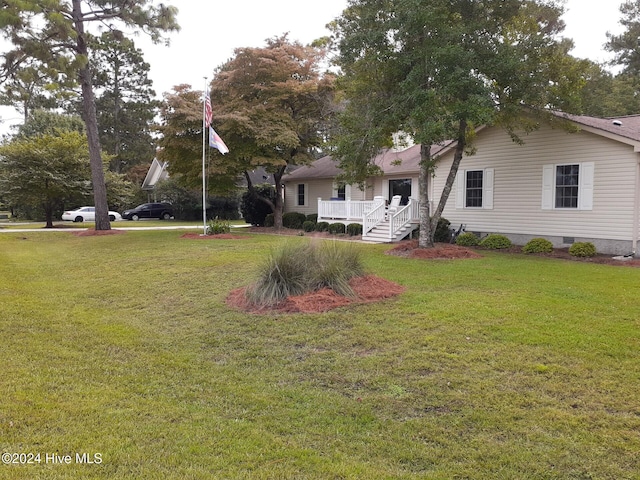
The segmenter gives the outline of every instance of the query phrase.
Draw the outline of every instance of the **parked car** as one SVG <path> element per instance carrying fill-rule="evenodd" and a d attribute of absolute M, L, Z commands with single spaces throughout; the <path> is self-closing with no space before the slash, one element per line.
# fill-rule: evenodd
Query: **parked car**
<path fill-rule="evenodd" d="M 136 206 L 134 209 L 126 210 L 122 213 L 122 218 L 128 220 L 132 220 L 136 221 L 143 218 L 156 218 L 166 220 L 168 220 L 173 217 L 173 209 L 170 204 L 162 203 L 147 203 Z"/>
<path fill-rule="evenodd" d="M 85 207 L 80 207 L 73 210 L 65 211 L 62 215 L 62 221 L 84 222 L 88 222 L 95 221 L 95 207 L 91 206 L 83 206 Z M 122 220 L 122 216 L 117 212 L 113 211 L 108 212 L 110 222 L 111 221 L 115 221 Z"/>

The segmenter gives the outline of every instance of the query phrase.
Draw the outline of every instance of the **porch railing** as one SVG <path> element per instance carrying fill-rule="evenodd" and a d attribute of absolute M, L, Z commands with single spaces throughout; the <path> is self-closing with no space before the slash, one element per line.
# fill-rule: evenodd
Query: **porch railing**
<path fill-rule="evenodd" d="M 391 241 L 394 238 L 398 232 L 410 224 L 413 218 L 414 204 L 419 203 L 409 198 L 408 204 L 394 212 L 389 214 L 389 237 Z"/>
<path fill-rule="evenodd" d="M 384 221 L 386 212 L 386 207 L 384 201 L 380 201 L 372 210 L 367 213 L 363 215 L 363 231 L 362 235 L 365 236 L 379 224 Z"/>
<path fill-rule="evenodd" d="M 342 200 L 329 201 L 318 198 L 318 221 L 331 220 L 354 220 L 360 222 L 365 214 L 371 211 L 377 205 L 377 201 L 360 201 Z"/>

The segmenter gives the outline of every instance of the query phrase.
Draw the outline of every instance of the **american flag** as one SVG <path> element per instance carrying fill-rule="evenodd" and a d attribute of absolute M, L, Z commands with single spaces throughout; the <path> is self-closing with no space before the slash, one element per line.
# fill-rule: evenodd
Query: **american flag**
<path fill-rule="evenodd" d="M 211 124 L 213 115 L 211 101 L 208 93 L 205 93 L 205 109 L 204 116 L 205 126 L 209 126 Z"/>

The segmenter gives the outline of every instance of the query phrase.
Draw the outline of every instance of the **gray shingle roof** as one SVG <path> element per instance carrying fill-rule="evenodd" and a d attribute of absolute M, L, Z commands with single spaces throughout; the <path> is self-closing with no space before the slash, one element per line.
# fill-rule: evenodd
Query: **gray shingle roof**
<path fill-rule="evenodd" d="M 569 120 L 580 126 L 584 126 L 611 133 L 640 143 L 640 115 L 634 115 L 618 117 L 600 118 L 581 115 L 574 115 L 561 112 L 553 112 L 557 117 Z M 413 173 L 419 171 L 420 153 L 420 145 L 415 145 L 402 151 L 385 149 L 373 159 L 373 163 L 379 166 L 386 175 Z M 284 181 L 308 179 L 333 178 L 342 173 L 334 159 L 330 156 L 324 156 L 310 165 L 301 167 L 284 177 Z M 435 155 L 444 151 L 455 144 L 449 141 L 443 145 L 433 145 L 431 154 Z"/>

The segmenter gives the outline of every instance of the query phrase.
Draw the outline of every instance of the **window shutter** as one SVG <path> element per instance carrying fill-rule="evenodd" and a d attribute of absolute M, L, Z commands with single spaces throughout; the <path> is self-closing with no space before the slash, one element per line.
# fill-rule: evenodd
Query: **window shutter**
<path fill-rule="evenodd" d="M 593 194 L 594 186 L 593 188 L 594 176 L 594 162 L 588 162 L 580 164 L 579 180 L 580 184 L 579 191 L 579 210 L 593 210 Z"/>
<path fill-rule="evenodd" d="M 488 168 L 484 170 L 483 177 L 483 196 L 482 201 L 484 209 L 493 209 L 494 180 L 494 168 Z"/>
<path fill-rule="evenodd" d="M 542 184 L 542 209 L 544 210 L 553 208 L 553 198 L 554 176 L 554 165 L 543 165 Z"/>
<path fill-rule="evenodd" d="M 457 174 L 456 183 L 456 208 L 459 209 L 464 208 L 465 180 L 465 170 L 459 170 Z"/>

